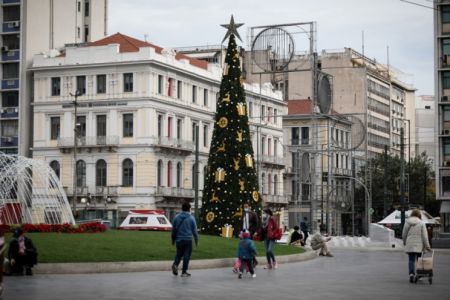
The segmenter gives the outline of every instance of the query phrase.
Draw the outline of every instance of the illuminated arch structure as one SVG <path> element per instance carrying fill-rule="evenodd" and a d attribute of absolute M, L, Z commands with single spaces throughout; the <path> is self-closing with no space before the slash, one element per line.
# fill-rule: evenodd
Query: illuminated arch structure
<path fill-rule="evenodd" d="M 35 224 L 57 224 L 68 223 L 75 224 L 74 218 L 64 190 L 58 177 L 55 173 L 45 161 L 37 160 L 15 155 L 7 155 L 0 152 L 0 224 L 22 224 L 26 223 Z"/>

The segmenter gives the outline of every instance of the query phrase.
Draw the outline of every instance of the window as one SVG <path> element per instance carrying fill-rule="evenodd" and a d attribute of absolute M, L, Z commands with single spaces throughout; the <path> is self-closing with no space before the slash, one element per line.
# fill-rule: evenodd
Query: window
<path fill-rule="evenodd" d="M 77 116 L 77 133 L 78 137 L 86 137 L 86 116 Z"/>
<path fill-rule="evenodd" d="M 278 139 L 274 139 L 274 150 L 273 152 L 275 157 L 279 156 L 278 155 L 278 149 L 277 151 L 278 145 L 278 141 L 279 143 Z"/>
<path fill-rule="evenodd" d="M 163 91 L 163 77 L 162 75 L 158 75 L 158 94 L 162 95 Z"/>
<path fill-rule="evenodd" d="M 87 42 L 89 37 L 89 26 L 87 25 L 85 25 L 84 32 L 84 42 Z"/>
<path fill-rule="evenodd" d="M 96 186 L 103 187 L 107 186 L 107 165 L 105 160 L 101 159 L 97 161 L 96 166 Z"/>
<path fill-rule="evenodd" d="M 442 6 L 442 23 L 450 23 L 450 7 L 448 6 Z"/>
<path fill-rule="evenodd" d="M 270 138 L 268 138 L 268 148 L 267 146 L 268 150 L 268 155 L 271 156 L 272 154 L 272 139 Z"/>
<path fill-rule="evenodd" d="M 278 176 L 276 175 L 274 175 L 273 186 L 273 194 L 276 195 L 278 194 Z"/>
<path fill-rule="evenodd" d="M 76 87 L 79 94 L 82 95 L 86 94 L 86 76 L 77 76 L 76 79 Z"/>
<path fill-rule="evenodd" d="M 335 167 L 338 168 L 339 168 L 339 154 L 336 154 L 336 158 Z"/>
<path fill-rule="evenodd" d="M 265 119 L 265 107 L 263 104 L 261 107 L 260 118 L 261 116 L 261 121 L 264 121 Z"/>
<path fill-rule="evenodd" d="M 277 124 L 278 122 L 277 115 L 278 117 L 278 110 L 276 109 L 274 109 L 274 123 Z"/>
<path fill-rule="evenodd" d="M 61 82 L 60 77 L 54 77 L 52 78 L 51 79 L 51 95 L 54 96 L 59 96 L 60 94 L 60 84 Z"/>
<path fill-rule="evenodd" d="M 251 119 L 253 116 L 253 102 L 249 102 L 248 104 L 249 116 Z"/>
<path fill-rule="evenodd" d="M 182 136 L 182 121 L 181 119 L 177 119 L 177 139 L 180 140 L 181 140 Z"/>
<path fill-rule="evenodd" d="M 192 88 L 192 103 L 196 103 L 197 99 L 197 86 L 193 85 Z"/>
<path fill-rule="evenodd" d="M 299 129 L 298 127 L 294 127 L 290 130 L 292 131 L 292 145 L 299 145 L 299 139 L 300 135 L 298 134 L 300 134 Z"/>
<path fill-rule="evenodd" d="M 97 75 L 97 94 L 102 94 L 106 93 L 106 75 L 102 74 L 103 75 Z"/>
<path fill-rule="evenodd" d="M 79 0 L 77 3 L 77 11 L 80 12 L 81 12 L 81 3 Z"/>
<path fill-rule="evenodd" d="M 162 137 L 163 135 L 163 117 L 162 115 L 158 115 L 158 123 L 157 127 L 158 133 L 158 137 Z"/>
<path fill-rule="evenodd" d="M 265 192 L 265 173 L 262 173 L 261 178 L 261 190 L 263 194 L 267 194 Z"/>
<path fill-rule="evenodd" d="M 177 81 L 177 98 L 180 99 L 182 98 L 182 81 Z"/>
<path fill-rule="evenodd" d="M 55 160 L 50 163 L 50 166 L 52 170 L 53 170 L 58 179 L 60 179 L 60 165 L 58 161 Z"/>
<path fill-rule="evenodd" d="M 266 139 L 267 138 L 263 137 L 261 139 L 261 155 L 265 155 L 265 145 Z"/>
<path fill-rule="evenodd" d="M 50 118 L 51 128 L 51 140 L 55 140 L 59 138 L 60 134 L 60 117 L 52 117 Z"/>
<path fill-rule="evenodd" d="M 77 28 L 77 36 L 79 39 L 81 35 L 81 31 L 79 25 Z"/>
<path fill-rule="evenodd" d="M 132 187 L 133 185 L 133 163 L 131 159 L 125 159 L 122 164 L 122 186 L 127 187 Z"/>
<path fill-rule="evenodd" d="M 123 74 L 124 86 L 124 92 L 133 92 L 133 73 L 125 73 Z"/>
<path fill-rule="evenodd" d="M 167 186 L 170 187 L 172 186 L 172 163 L 170 160 L 167 165 Z"/>
<path fill-rule="evenodd" d="M 195 142 L 196 140 L 196 130 L 198 126 L 196 122 L 192 122 L 192 141 Z"/>
<path fill-rule="evenodd" d="M 175 80 L 171 78 L 169 78 L 168 81 L 168 88 L 167 95 L 170 97 L 174 96 L 173 95 L 173 90 L 175 86 L 174 87 L 174 82 Z"/>
<path fill-rule="evenodd" d="M 79 160 L 76 164 L 76 186 L 79 187 L 85 187 L 86 185 L 86 164 L 83 160 Z"/>
<path fill-rule="evenodd" d="M 182 181 L 182 166 L 180 162 L 177 163 L 176 183 L 176 187 L 179 188 L 181 187 Z"/>
<path fill-rule="evenodd" d="M 123 137 L 133 137 L 133 114 L 123 114 Z"/>
<path fill-rule="evenodd" d="M 450 138 L 447 138 L 443 139 L 443 155 L 446 156 L 450 156 Z"/>
<path fill-rule="evenodd" d="M 450 106 L 443 106 L 443 121 L 446 122 L 450 122 Z"/>
<path fill-rule="evenodd" d="M 89 12 L 90 14 L 89 9 L 89 0 L 85 0 L 85 17 L 89 17 Z"/>
<path fill-rule="evenodd" d="M 442 72 L 442 81 L 443 89 L 450 89 L 450 72 L 448 71 L 444 72 Z"/>
<path fill-rule="evenodd" d="M 168 119 L 167 126 L 168 124 L 167 136 L 170 138 L 172 135 L 172 117 L 168 117 Z"/>
<path fill-rule="evenodd" d="M 208 147 L 208 125 L 204 125 L 203 128 L 203 145 L 204 147 Z"/>
<path fill-rule="evenodd" d="M 208 106 L 208 90 L 206 89 L 204 89 L 203 98 L 204 106 Z"/>
<path fill-rule="evenodd" d="M 157 186 L 162 186 L 162 174 L 163 164 L 162 160 L 158 160 L 157 167 Z"/>
<path fill-rule="evenodd" d="M 96 118 L 96 123 L 97 139 L 97 144 L 106 144 L 106 115 L 97 115 Z"/>
<path fill-rule="evenodd" d="M 268 122 L 272 122 L 272 108 L 270 107 L 268 107 L 267 111 L 268 109 Z"/>
<path fill-rule="evenodd" d="M 269 172 L 268 177 L 268 185 L 267 183 L 268 189 L 268 194 L 271 195 L 272 193 L 272 176 Z"/>

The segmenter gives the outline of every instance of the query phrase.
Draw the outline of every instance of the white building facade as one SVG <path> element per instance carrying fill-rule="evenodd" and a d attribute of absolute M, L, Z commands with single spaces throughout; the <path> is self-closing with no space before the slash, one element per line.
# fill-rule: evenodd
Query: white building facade
<path fill-rule="evenodd" d="M 195 128 L 199 127 L 199 188 L 203 189 L 203 179 L 206 168 L 216 109 L 216 96 L 219 92 L 222 70 L 215 64 L 209 64 L 120 34 L 116 34 L 86 46 L 66 48 L 65 53 L 54 57 L 36 55 L 32 69 L 35 77 L 33 157 L 47 161 L 58 174 L 72 201 L 75 187 L 77 196 L 76 203 L 78 209 L 87 211 L 89 218 L 98 217 L 111 219 L 115 223 L 125 217 L 129 210 L 139 208 L 164 209 L 171 219 L 179 209 L 183 201 L 192 201 L 194 196 L 193 180 L 195 141 Z M 262 186 L 263 195 L 283 195 L 282 184 L 274 186 L 273 181 L 282 182 L 284 165 L 282 159 L 282 120 L 274 116 L 285 114 L 287 109 L 279 93 L 275 93 L 268 87 L 246 86 L 247 103 L 255 153 L 259 150 L 261 161 L 260 174 L 270 174 L 272 179 Z M 77 135 L 77 169 L 74 177 L 74 127 L 76 123 Z M 75 91 L 79 91 L 76 122 L 73 103 Z M 274 201 L 282 201 L 275 197 L 268 197 Z"/>

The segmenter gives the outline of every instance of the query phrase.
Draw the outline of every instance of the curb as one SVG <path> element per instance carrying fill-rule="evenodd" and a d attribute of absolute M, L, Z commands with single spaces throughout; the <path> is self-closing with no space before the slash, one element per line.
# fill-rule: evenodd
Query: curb
<path fill-rule="evenodd" d="M 38 264 L 33 270 L 35 274 L 78 274 L 101 273 L 112 273 L 135 272 L 164 271 L 170 271 L 173 261 L 153 261 L 149 262 L 110 262 L 88 263 L 54 263 Z M 189 269 L 202 269 L 217 268 L 232 267 L 235 261 L 235 258 L 224 258 L 220 259 L 214 259 L 192 260 L 189 265 Z M 277 263 L 286 263 L 306 261 L 317 257 L 316 251 L 307 251 L 301 254 L 286 255 L 277 257 Z M 260 256 L 256 258 L 261 262 L 265 261 L 266 257 L 264 256 Z"/>

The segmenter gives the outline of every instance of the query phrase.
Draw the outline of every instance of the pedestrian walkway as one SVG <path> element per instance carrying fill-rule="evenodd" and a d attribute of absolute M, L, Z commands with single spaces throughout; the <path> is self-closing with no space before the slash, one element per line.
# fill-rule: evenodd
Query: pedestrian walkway
<path fill-rule="evenodd" d="M 175 277 L 169 271 L 161 272 L 112 273 L 104 274 L 37 275 L 32 277 L 7 277 L 5 281 L 5 290 L 4 299 L 13 300 L 35 300 L 122 299 L 212 299 L 217 300 L 228 299 L 301 299 L 316 300 L 331 299 L 335 300 L 346 299 L 376 299 L 391 300 L 406 299 L 410 300 L 437 299 L 447 299 L 450 292 L 448 281 L 450 277 L 450 251 L 435 251 L 435 276 L 431 287 L 426 280 L 415 285 L 409 283 L 407 271 L 407 257 L 403 252 L 365 251 L 361 249 L 334 250 L 335 258 L 321 257 L 303 262 L 281 264 L 277 270 L 264 270 L 259 265 L 256 270 L 256 278 L 245 277 L 240 281 L 230 268 L 192 270 L 192 277 L 188 278 Z"/>

